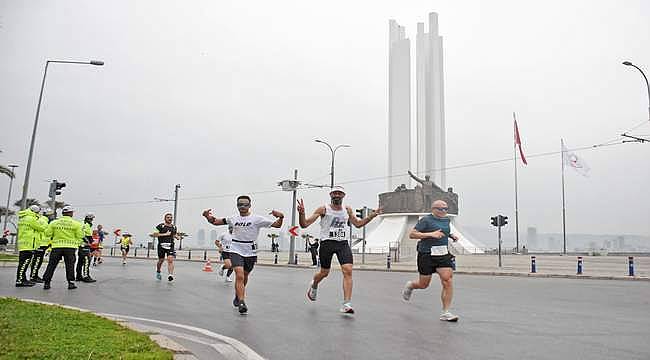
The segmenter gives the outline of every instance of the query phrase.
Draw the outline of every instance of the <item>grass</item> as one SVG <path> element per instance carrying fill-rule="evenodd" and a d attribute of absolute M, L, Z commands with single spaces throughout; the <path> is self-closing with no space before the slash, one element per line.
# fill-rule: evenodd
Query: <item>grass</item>
<path fill-rule="evenodd" d="M 18 260 L 18 255 L 12 254 L 0 253 L 0 261 L 13 261 L 17 262 Z"/>
<path fill-rule="evenodd" d="M 0 359 L 172 359 L 174 354 L 161 348 L 145 335 L 123 327 L 114 322 L 96 315 L 54 306 L 31 303 L 9 298 L 0 298 Z"/>

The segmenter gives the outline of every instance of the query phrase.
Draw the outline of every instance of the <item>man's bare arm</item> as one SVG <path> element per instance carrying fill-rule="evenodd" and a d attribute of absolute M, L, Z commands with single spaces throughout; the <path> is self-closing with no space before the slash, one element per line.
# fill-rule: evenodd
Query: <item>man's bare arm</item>
<path fill-rule="evenodd" d="M 224 225 L 228 224 L 227 223 L 225 218 L 218 218 L 214 217 L 211 213 L 211 209 L 208 209 L 203 211 L 202 216 L 204 216 L 209 223 L 216 226 Z"/>

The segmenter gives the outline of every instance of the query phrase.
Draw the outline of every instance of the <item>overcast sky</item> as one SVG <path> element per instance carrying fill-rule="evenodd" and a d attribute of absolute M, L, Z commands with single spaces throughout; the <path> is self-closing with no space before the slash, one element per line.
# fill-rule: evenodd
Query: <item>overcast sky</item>
<path fill-rule="evenodd" d="M 533 225 L 541 232 L 561 232 L 560 155 L 531 157 L 535 154 L 558 151 L 563 137 L 570 149 L 608 142 L 648 118 L 646 87 L 639 72 L 620 63 L 628 59 L 650 72 L 650 2 L 646 1 L 328 1 L 43 1 L 0 0 L 0 164 L 19 164 L 11 202 L 19 199 L 45 59 L 104 60 L 104 67 L 53 64 L 49 69 L 37 137 L 29 196 L 46 199 L 49 179 L 66 181 L 63 199 L 83 212 L 95 211 L 98 221 L 110 229 L 121 227 L 143 237 L 172 207 L 172 203 L 145 203 L 156 197 L 172 197 L 174 183 L 182 184 L 178 227 L 194 236 L 199 227 L 208 227 L 199 213 L 210 206 L 219 217 L 233 214 L 236 194 L 252 193 L 254 211 L 267 212 L 274 207 L 290 215 L 291 194 L 279 191 L 276 181 L 292 177 L 296 168 L 300 179 L 311 184 L 328 184 L 330 153 L 316 138 L 353 145 L 336 153 L 336 183 L 344 183 L 349 195 L 345 201 L 354 207 L 377 205 L 377 194 L 387 190 L 387 105 L 388 19 L 396 19 L 414 40 L 417 22 L 426 22 L 429 12 L 439 12 L 440 33 L 444 39 L 445 93 L 448 166 L 453 167 L 513 157 L 512 112 L 516 111 L 529 166 L 519 168 L 520 232 Z M 589 179 L 567 170 L 567 231 L 575 233 L 650 235 L 649 144 L 630 143 L 577 152 L 592 168 Z M 460 222 L 473 226 L 489 226 L 489 218 L 499 212 L 514 217 L 513 161 L 448 170 L 448 182 L 460 196 Z M 301 191 L 309 211 L 327 201 L 326 190 Z M 7 177 L 0 184 L 0 199 L 7 199 Z M 650 121 L 632 133 L 650 135 Z"/>

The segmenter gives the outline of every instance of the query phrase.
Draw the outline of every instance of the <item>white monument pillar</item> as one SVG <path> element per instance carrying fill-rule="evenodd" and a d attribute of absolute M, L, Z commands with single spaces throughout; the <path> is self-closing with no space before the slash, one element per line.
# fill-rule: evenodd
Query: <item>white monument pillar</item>
<path fill-rule="evenodd" d="M 389 75 L 388 132 L 388 191 L 392 191 L 401 184 L 409 184 L 409 178 L 407 172 L 410 168 L 410 146 L 411 142 L 410 129 L 410 113 L 411 109 L 410 102 L 410 41 L 405 35 L 404 27 L 399 25 L 395 20 L 389 20 Z"/>

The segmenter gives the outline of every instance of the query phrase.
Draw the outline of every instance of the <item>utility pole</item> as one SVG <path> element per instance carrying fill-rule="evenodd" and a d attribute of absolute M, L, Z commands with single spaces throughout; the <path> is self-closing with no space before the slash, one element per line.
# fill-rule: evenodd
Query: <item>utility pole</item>
<path fill-rule="evenodd" d="M 295 227 L 295 222 L 297 199 L 297 189 L 301 182 L 297 180 L 298 178 L 298 170 L 294 169 L 294 180 L 283 180 L 278 182 L 277 184 L 282 187 L 282 191 L 292 191 L 292 219 L 291 228 Z M 292 233 L 290 239 L 289 257 L 288 264 L 295 264 L 295 237 Z"/>
<path fill-rule="evenodd" d="M 181 186 L 180 184 L 176 184 L 175 186 L 174 195 L 174 203 L 173 218 L 173 222 L 174 226 L 176 226 L 178 222 L 177 221 L 177 216 L 178 200 L 178 196 L 179 190 Z M 179 250 L 182 250 L 182 236 L 179 241 Z"/>

